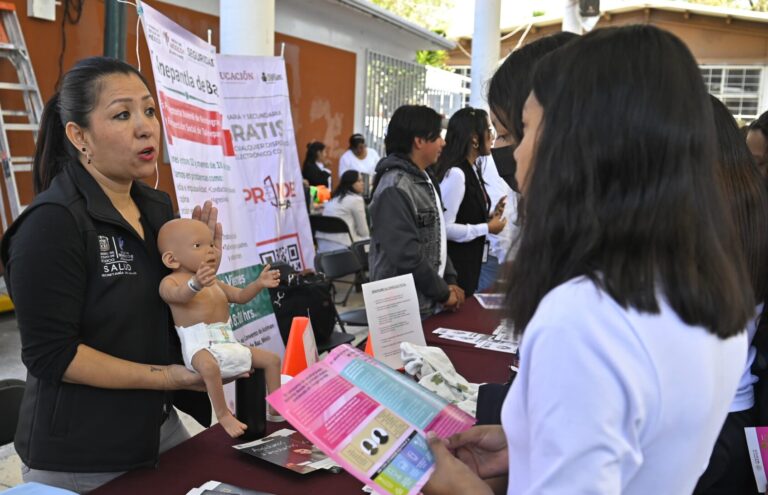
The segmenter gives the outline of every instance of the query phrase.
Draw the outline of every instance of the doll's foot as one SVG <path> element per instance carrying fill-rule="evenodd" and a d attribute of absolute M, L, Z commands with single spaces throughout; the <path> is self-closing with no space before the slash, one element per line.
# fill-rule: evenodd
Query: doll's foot
<path fill-rule="evenodd" d="M 233 438 L 239 437 L 244 434 L 246 429 L 247 429 L 247 425 L 237 420 L 232 414 L 229 414 L 218 419 L 219 422 L 228 434 Z"/>

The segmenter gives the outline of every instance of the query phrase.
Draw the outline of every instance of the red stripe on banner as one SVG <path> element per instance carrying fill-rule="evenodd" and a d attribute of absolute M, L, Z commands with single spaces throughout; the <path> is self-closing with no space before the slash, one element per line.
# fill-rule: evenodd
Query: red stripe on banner
<path fill-rule="evenodd" d="M 170 113 L 170 112 L 167 108 L 166 96 L 164 92 L 160 91 L 159 94 L 160 100 L 161 114 L 164 118 L 164 116 Z M 166 132 L 166 140 L 169 145 L 173 144 L 173 128 L 170 126 L 166 126 L 165 130 Z"/>
<path fill-rule="evenodd" d="M 210 145 L 222 146 L 225 156 L 234 156 L 234 147 L 232 141 L 231 133 L 227 130 L 222 129 L 222 114 L 216 111 L 210 111 L 171 97 L 160 91 L 161 110 L 166 129 L 169 145 L 174 136 L 185 140 Z"/>
<path fill-rule="evenodd" d="M 235 156 L 235 152 L 231 130 L 227 129 L 223 129 L 223 140 L 222 144 L 223 152 L 225 156 Z"/>

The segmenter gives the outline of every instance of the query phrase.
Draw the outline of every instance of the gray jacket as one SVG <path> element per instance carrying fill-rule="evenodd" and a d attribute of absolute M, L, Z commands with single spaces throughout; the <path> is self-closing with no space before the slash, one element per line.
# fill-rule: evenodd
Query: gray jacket
<path fill-rule="evenodd" d="M 370 280 L 376 280 L 411 273 L 415 282 L 422 318 L 433 314 L 438 304 L 447 300 L 450 294 L 448 284 L 456 284 L 456 274 L 450 259 L 447 259 L 443 278 L 438 275 L 440 263 L 440 222 L 442 218 L 438 211 L 432 187 L 423 172 L 405 156 L 400 154 L 391 154 L 380 161 L 376 168 L 377 182 L 370 207 L 371 221 L 371 242 L 369 256 Z M 439 187 L 433 178 L 433 183 L 439 195 Z"/>

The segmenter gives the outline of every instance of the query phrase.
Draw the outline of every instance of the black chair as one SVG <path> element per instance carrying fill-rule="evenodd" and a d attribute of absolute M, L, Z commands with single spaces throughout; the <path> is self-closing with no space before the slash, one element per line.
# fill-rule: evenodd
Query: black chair
<path fill-rule="evenodd" d="M 13 441 L 18 421 L 19 413 L 20 408 L 25 386 L 25 382 L 17 379 L 0 380 L 0 445 L 4 445 Z"/>
<path fill-rule="evenodd" d="M 356 255 L 364 271 L 368 272 L 369 268 L 369 259 L 370 239 L 353 242 L 352 247 L 351 245 L 352 250 Z"/>
<path fill-rule="evenodd" d="M 348 224 L 343 219 L 331 216 L 315 215 L 310 215 L 309 217 L 312 234 L 316 244 L 317 244 L 316 235 L 319 232 L 334 234 L 345 234 L 349 237 L 350 245 L 353 241 Z"/>
<path fill-rule="evenodd" d="M 341 325 L 342 330 L 341 332 L 333 331 L 326 340 L 316 342 L 317 350 L 319 354 L 329 351 L 338 346 L 350 343 L 354 340 L 355 336 L 352 334 L 348 334 Z"/>
<path fill-rule="evenodd" d="M 340 250 L 318 253 L 315 259 L 315 266 L 317 270 L 324 273 L 327 279 L 332 282 L 345 283 L 349 284 L 350 286 L 342 300 L 338 301 L 334 295 L 334 303 L 345 306 L 348 300 L 352 290 L 355 286 L 357 281 L 362 275 L 363 268 L 359 261 L 357 256 L 348 247 Z M 353 280 L 340 280 L 342 277 L 354 276 Z"/>
<path fill-rule="evenodd" d="M 329 280 L 333 280 L 337 278 L 352 275 L 359 277 L 362 272 L 362 266 L 359 261 L 357 256 L 349 249 L 341 250 L 318 254 L 315 260 L 315 265 L 318 270 L 324 273 Z M 337 313 L 341 328 L 346 333 L 344 325 L 357 326 L 368 326 L 367 314 L 364 307 L 363 308 Z M 350 282 L 350 287 L 341 305 L 345 305 L 354 286 L 354 282 Z"/>

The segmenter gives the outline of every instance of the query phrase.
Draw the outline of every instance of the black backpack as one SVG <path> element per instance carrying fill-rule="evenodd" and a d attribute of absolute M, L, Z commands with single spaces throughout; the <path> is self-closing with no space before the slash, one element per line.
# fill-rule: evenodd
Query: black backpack
<path fill-rule="evenodd" d="M 300 274 L 284 263 L 276 263 L 271 267 L 281 271 L 280 284 L 275 288 L 270 289 L 270 296 L 280 332 L 284 342 L 287 342 L 293 318 L 297 316 L 309 316 L 312 324 L 316 342 L 321 343 L 327 341 L 335 326 L 337 315 L 332 299 L 331 282 L 321 273 Z"/>

